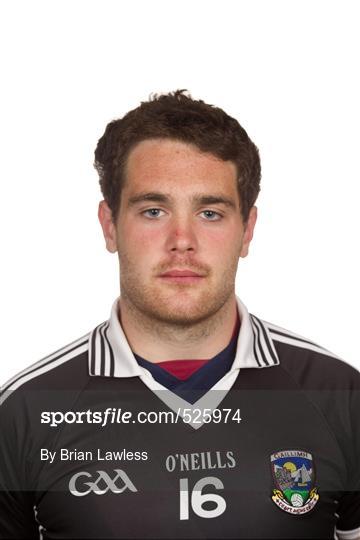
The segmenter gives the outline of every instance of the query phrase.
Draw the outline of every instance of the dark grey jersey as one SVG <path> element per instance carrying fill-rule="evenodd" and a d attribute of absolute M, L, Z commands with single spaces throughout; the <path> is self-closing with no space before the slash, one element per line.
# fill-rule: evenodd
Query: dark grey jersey
<path fill-rule="evenodd" d="M 357 371 L 318 345 L 249 314 L 238 298 L 241 325 L 235 359 L 231 369 L 197 401 L 191 404 L 156 382 L 149 372 L 136 363 L 113 311 L 110 319 L 87 336 L 51 355 L 12 379 L 3 389 L 1 410 L 0 475 L 0 538 L 172 538 L 177 539 L 334 538 L 335 532 L 340 538 L 355 539 L 360 537 L 360 376 Z"/>

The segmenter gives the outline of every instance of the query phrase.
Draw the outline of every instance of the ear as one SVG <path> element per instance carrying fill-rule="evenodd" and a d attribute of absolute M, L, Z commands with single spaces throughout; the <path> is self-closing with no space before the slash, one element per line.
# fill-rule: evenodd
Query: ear
<path fill-rule="evenodd" d="M 100 222 L 105 240 L 107 250 L 112 253 L 115 253 L 117 250 L 117 240 L 116 227 L 113 221 L 112 217 L 112 213 L 108 205 L 104 199 L 99 203 L 98 212 L 98 218 Z"/>
<path fill-rule="evenodd" d="M 243 241 L 241 250 L 240 257 L 245 257 L 248 255 L 249 247 L 251 241 L 253 237 L 254 230 L 257 218 L 257 207 L 253 206 L 250 210 L 248 219 L 245 225 L 245 229 L 243 237 Z"/>

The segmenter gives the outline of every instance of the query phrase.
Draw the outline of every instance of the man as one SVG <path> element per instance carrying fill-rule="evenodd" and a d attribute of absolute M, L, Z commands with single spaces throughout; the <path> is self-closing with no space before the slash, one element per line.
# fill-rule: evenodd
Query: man
<path fill-rule="evenodd" d="M 110 318 L 84 337 L 40 361 L 9 381 L 2 392 L 0 481 L 1 491 L 0 537 L 93 538 L 325 538 L 360 539 L 360 468 L 359 373 L 319 345 L 250 314 L 235 293 L 235 278 L 239 257 L 247 257 L 258 213 L 254 204 L 259 191 L 260 169 L 259 152 L 239 123 L 221 110 L 178 91 L 171 94 L 157 96 L 107 126 L 94 155 L 104 199 L 99 206 L 99 217 L 108 251 L 119 253 L 121 295 L 113 304 Z"/>

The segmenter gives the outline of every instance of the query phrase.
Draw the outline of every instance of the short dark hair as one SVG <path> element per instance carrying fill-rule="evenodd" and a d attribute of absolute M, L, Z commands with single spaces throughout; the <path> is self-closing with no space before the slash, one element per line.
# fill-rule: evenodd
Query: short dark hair
<path fill-rule="evenodd" d="M 101 191 L 112 213 L 113 222 L 117 219 L 122 188 L 124 184 L 125 168 L 129 153 L 137 143 L 149 139 L 171 139 L 195 145 L 199 150 L 210 153 L 223 160 L 231 160 L 236 166 L 238 174 L 238 189 L 240 200 L 242 217 L 245 222 L 260 190 L 261 167 L 259 153 L 257 148 L 238 121 L 227 114 L 220 108 L 207 104 L 201 100 L 195 100 L 184 89 L 166 94 L 155 94 L 147 101 L 127 113 L 123 118 L 112 121 L 107 126 L 103 135 L 99 140 L 96 148 L 94 165 L 99 175 Z"/>

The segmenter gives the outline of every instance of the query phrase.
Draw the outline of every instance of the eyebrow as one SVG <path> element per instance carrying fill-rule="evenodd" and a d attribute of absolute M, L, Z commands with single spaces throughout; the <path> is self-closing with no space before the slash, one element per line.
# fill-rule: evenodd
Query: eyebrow
<path fill-rule="evenodd" d="M 202 194 L 197 194 L 192 198 L 194 202 L 201 205 L 216 204 L 222 204 L 235 210 L 236 210 L 236 204 L 232 199 L 219 194 L 209 195 Z M 156 202 L 161 203 L 170 203 L 172 199 L 171 197 L 163 193 L 157 192 L 144 192 L 133 196 L 129 198 L 128 202 L 128 206 L 131 207 L 139 203 L 146 201 Z"/>

